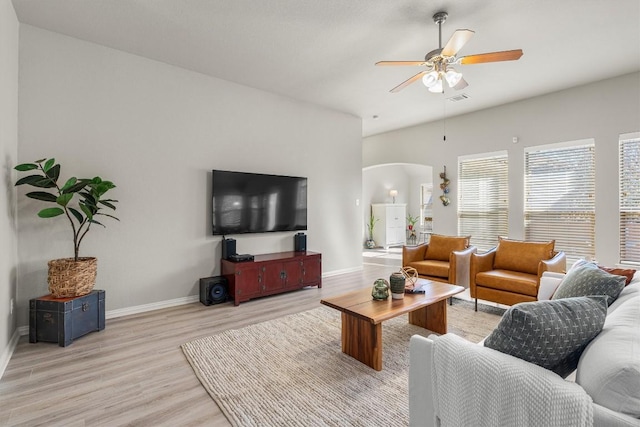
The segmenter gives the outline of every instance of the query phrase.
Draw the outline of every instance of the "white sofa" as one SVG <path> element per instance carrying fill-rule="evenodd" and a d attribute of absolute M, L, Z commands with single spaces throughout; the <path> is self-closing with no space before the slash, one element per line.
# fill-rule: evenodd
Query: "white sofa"
<path fill-rule="evenodd" d="M 528 425 L 533 425 L 534 416 L 554 409 L 548 400 L 541 404 L 537 397 L 541 384 L 546 387 L 545 394 L 550 390 L 565 398 L 568 392 L 576 396 L 583 395 L 587 402 L 588 423 L 568 416 L 562 421 L 555 420 L 552 425 L 587 425 L 602 426 L 640 427 L 639 408 L 640 382 L 634 383 L 639 374 L 637 363 L 629 370 L 628 364 L 619 372 L 613 372 L 615 359 L 621 355 L 616 340 L 626 349 L 621 357 L 629 357 L 640 362 L 640 270 L 609 308 L 603 329 L 583 352 L 576 371 L 565 379 L 550 371 L 528 362 L 483 346 L 465 341 L 458 337 L 443 338 L 441 342 L 451 339 L 462 342 L 464 351 L 453 352 L 451 363 L 455 366 L 480 366 L 484 368 L 495 366 L 502 367 L 483 376 L 471 374 L 474 378 L 460 377 L 459 384 L 451 384 L 458 394 L 450 400 L 455 400 L 456 411 L 468 411 L 466 420 L 473 419 L 473 426 L 495 425 L 495 418 L 505 420 L 504 415 L 497 414 L 490 424 L 486 418 L 474 419 L 476 412 L 488 413 L 503 410 L 492 394 L 464 396 L 468 384 L 476 380 L 475 389 L 478 394 L 477 381 L 489 381 L 494 391 L 504 390 L 506 384 L 514 378 L 518 380 L 514 401 L 521 402 L 517 409 L 519 417 L 529 417 Z M 435 368 L 434 349 L 440 337 L 433 335 L 427 338 L 415 334 L 410 342 L 409 400 L 410 414 L 410 425 L 418 427 L 454 425 L 464 418 L 453 417 L 458 421 L 446 420 L 443 415 L 442 405 L 452 403 L 437 400 L 452 395 L 446 390 L 438 390 L 433 375 L 439 374 Z M 550 299 L 563 276 L 557 273 L 546 273 L 542 278 L 538 300 Z M 630 404 L 636 416 L 627 415 Z M 626 383 L 621 390 L 616 389 L 621 381 Z M 635 378 L 630 386 L 628 378 Z M 586 390 L 590 387 L 591 395 Z"/>

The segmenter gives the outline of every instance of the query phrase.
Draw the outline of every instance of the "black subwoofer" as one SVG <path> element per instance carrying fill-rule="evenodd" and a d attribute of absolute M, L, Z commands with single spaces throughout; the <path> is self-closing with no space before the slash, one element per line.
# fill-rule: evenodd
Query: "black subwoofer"
<path fill-rule="evenodd" d="M 227 301 L 229 297 L 228 292 L 228 283 L 226 278 L 222 276 L 214 276 L 216 277 L 200 278 L 200 302 L 207 306 L 222 303 Z"/>
<path fill-rule="evenodd" d="M 294 237 L 294 251 L 297 252 L 306 252 L 306 235 L 303 233 L 297 233 Z"/>

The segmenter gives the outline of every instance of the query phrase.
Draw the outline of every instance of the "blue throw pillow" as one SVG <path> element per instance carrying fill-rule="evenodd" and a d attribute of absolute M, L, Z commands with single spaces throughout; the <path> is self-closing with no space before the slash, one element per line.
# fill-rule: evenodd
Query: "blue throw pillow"
<path fill-rule="evenodd" d="M 555 292 L 552 298 L 554 300 L 565 298 L 592 295 L 602 295 L 606 296 L 608 305 L 611 305 L 618 297 L 620 293 L 625 286 L 626 278 L 622 276 L 613 275 L 598 268 L 596 264 L 586 262 L 581 263 L 576 263 L 573 268 L 569 270 Z"/>
<path fill-rule="evenodd" d="M 485 346 L 541 366 L 556 373 L 564 378 L 576 369 L 580 355 L 591 340 L 602 330 L 607 312 L 607 301 L 605 296 L 589 296 L 515 304 L 507 310 L 498 325 L 484 342 Z"/>

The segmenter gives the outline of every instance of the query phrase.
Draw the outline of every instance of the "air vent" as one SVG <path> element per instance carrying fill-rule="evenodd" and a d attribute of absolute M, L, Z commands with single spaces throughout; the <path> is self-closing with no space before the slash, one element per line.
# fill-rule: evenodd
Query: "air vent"
<path fill-rule="evenodd" d="M 463 93 L 452 97 L 447 99 L 450 101 L 453 102 L 458 102 L 469 98 L 469 95 Z"/>

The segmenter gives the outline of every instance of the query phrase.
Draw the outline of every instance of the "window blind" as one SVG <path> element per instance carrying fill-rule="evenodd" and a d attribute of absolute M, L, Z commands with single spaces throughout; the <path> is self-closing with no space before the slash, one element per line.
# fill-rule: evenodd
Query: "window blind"
<path fill-rule="evenodd" d="M 637 136 L 626 139 L 621 138 L 619 142 L 619 206 L 620 228 L 620 263 L 640 264 L 640 133 Z"/>
<path fill-rule="evenodd" d="M 595 253 L 595 153 L 593 140 L 589 140 L 526 148 L 525 153 L 525 235 L 526 240 L 540 241 L 555 240 L 555 251 L 564 251 L 570 262 L 581 258 L 594 259 Z"/>
<path fill-rule="evenodd" d="M 458 233 L 462 236 L 471 235 L 471 244 L 475 245 L 479 250 L 487 250 L 498 244 L 498 236 L 508 236 L 508 164 L 507 151 L 481 157 L 467 158 L 463 157 L 459 158 L 458 171 Z"/>

